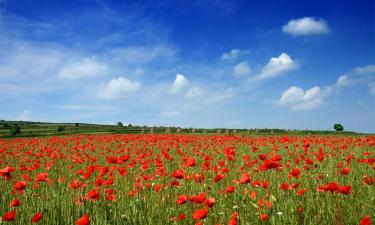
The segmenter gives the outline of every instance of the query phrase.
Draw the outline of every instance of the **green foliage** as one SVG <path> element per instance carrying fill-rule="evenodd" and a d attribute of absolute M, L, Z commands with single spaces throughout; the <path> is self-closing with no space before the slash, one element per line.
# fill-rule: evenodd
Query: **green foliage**
<path fill-rule="evenodd" d="M 19 125 L 18 124 L 13 126 L 10 128 L 10 134 L 12 135 L 16 135 L 21 133 L 21 129 Z"/>
<path fill-rule="evenodd" d="M 343 131 L 344 129 L 344 127 L 340 124 L 334 124 L 334 129 L 337 131 Z"/>
<path fill-rule="evenodd" d="M 79 123 L 75 123 L 75 126 L 78 127 L 79 127 Z"/>
<path fill-rule="evenodd" d="M 118 126 L 123 127 L 123 123 L 122 122 L 118 122 L 117 125 Z"/>
<path fill-rule="evenodd" d="M 58 133 L 59 132 L 62 132 L 66 129 L 64 127 L 60 126 L 57 128 Z"/>
<path fill-rule="evenodd" d="M 3 124 L 3 129 L 8 129 L 12 127 L 7 123 L 4 123 L 6 124 Z"/>

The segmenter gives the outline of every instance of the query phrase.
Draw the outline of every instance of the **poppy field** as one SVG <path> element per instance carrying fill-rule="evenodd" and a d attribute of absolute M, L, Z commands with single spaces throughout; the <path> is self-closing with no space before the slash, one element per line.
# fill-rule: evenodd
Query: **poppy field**
<path fill-rule="evenodd" d="M 1 224 L 73 224 L 82 225 L 127 224 L 131 225 L 156 224 L 250 224 L 354 224 L 367 225 L 375 221 L 375 136 L 287 136 L 186 135 L 180 134 L 129 134 L 127 135 L 87 135 L 57 136 L 38 138 L 23 138 L 0 140 L 0 204 Z"/>

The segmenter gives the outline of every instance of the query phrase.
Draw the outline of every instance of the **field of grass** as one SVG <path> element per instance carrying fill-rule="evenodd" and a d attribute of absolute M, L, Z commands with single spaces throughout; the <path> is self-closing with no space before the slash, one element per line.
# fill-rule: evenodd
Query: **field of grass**
<path fill-rule="evenodd" d="M 130 134 L 153 133 L 169 133 L 200 134 L 226 134 L 230 135 L 234 134 L 239 135 L 282 135 L 287 133 L 293 135 L 303 135 L 307 134 L 314 135 L 338 135 L 333 130 L 329 131 L 325 130 L 296 130 L 274 129 L 254 129 L 256 128 L 248 129 L 237 129 L 215 128 L 211 129 L 197 128 L 160 127 L 134 126 L 128 126 L 106 125 L 97 124 L 77 123 L 49 123 L 17 121 L 0 121 L 0 138 L 27 137 L 34 137 L 76 134 Z M 11 135 L 10 130 L 11 126 L 20 125 L 21 133 L 16 135 Z M 347 131 L 339 132 L 340 135 L 364 135 L 364 134 Z M 63 128 L 63 131 L 58 131 L 59 127 Z"/>
<path fill-rule="evenodd" d="M 76 135 L 29 138 L 0 139 L 0 212 L 3 222 L 9 221 L 13 224 L 29 224 L 33 221 L 40 224 L 75 224 L 82 225 L 93 224 L 97 225 L 112 224 L 233 224 L 336 224 L 366 224 L 375 218 L 375 136 L 309 135 L 258 135 L 254 136 L 226 135 L 146 134 L 107 134 L 103 135 Z"/>

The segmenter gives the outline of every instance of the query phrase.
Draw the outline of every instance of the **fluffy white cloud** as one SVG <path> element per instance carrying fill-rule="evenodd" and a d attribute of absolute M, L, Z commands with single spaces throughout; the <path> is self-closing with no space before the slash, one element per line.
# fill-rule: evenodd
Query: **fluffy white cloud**
<path fill-rule="evenodd" d="M 348 75 L 343 75 L 341 76 L 337 79 L 336 84 L 338 87 L 345 86 L 351 83 L 351 80 Z"/>
<path fill-rule="evenodd" d="M 359 74 L 368 74 L 375 73 L 375 65 L 373 64 L 371 65 L 364 66 L 362 67 L 358 67 L 353 70 L 354 73 Z"/>
<path fill-rule="evenodd" d="M 197 87 L 194 87 L 190 89 L 186 94 L 187 97 L 191 98 L 200 96 L 202 94 L 202 90 L 201 89 Z"/>
<path fill-rule="evenodd" d="M 138 82 L 129 80 L 123 77 L 119 77 L 109 81 L 109 82 L 100 86 L 97 95 L 97 97 L 105 99 L 112 99 L 124 97 L 131 93 L 136 91 L 139 89 L 141 84 Z"/>
<path fill-rule="evenodd" d="M 189 80 L 182 74 L 176 74 L 176 77 L 174 82 L 171 87 L 170 92 L 170 93 L 175 94 L 181 91 L 187 87 L 189 83 Z"/>
<path fill-rule="evenodd" d="M 181 112 L 175 111 L 164 111 L 160 113 L 160 116 L 164 118 L 173 118 L 177 117 L 181 115 Z"/>
<path fill-rule="evenodd" d="M 326 88 L 322 90 L 321 88 L 316 86 L 309 89 L 305 91 L 301 88 L 294 86 L 293 86 L 284 91 L 283 93 L 278 101 L 279 105 L 290 105 L 292 110 L 309 110 L 317 108 L 323 103 L 324 98 L 328 96 L 329 95 L 331 91 L 331 87 L 326 87 Z"/>
<path fill-rule="evenodd" d="M 290 71 L 298 67 L 298 65 L 288 54 L 284 53 L 283 53 L 278 57 L 272 57 L 267 64 L 263 67 L 259 73 L 252 78 L 253 81 L 257 81 L 267 79 L 273 78 L 282 74 L 288 71 Z"/>
<path fill-rule="evenodd" d="M 87 58 L 77 62 L 73 62 L 66 65 L 61 69 L 59 73 L 59 77 L 70 80 L 76 80 L 84 78 L 88 78 L 97 76 L 105 74 L 107 72 L 107 68 L 106 64 L 99 62 L 92 58 Z"/>
<path fill-rule="evenodd" d="M 249 53 L 249 50 L 233 49 L 231 51 L 223 53 L 221 57 L 220 58 L 220 59 L 225 60 L 233 60 L 241 56 L 245 55 Z"/>
<path fill-rule="evenodd" d="M 234 70 L 235 74 L 240 75 L 245 75 L 249 73 L 251 69 L 250 70 L 250 66 L 249 66 L 247 61 L 244 61 L 240 63 L 236 65 L 235 64 Z"/>
<path fill-rule="evenodd" d="M 321 19 L 317 20 L 315 18 L 311 17 L 302 17 L 304 18 L 294 19 L 290 20 L 287 24 L 282 27 L 283 32 L 292 34 L 293 35 L 298 36 L 302 35 L 321 34 L 327 33 L 331 32 L 325 20 Z"/>

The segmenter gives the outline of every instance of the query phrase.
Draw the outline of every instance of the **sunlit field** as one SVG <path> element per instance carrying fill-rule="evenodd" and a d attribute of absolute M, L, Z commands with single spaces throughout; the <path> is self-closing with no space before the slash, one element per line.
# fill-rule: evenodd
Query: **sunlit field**
<path fill-rule="evenodd" d="M 75 224 L 80 225 L 97 224 L 261 224 L 369 224 L 375 217 L 375 136 L 354 137 L 346 136 L 249 136 L 245 137 L 217 135 L 142 134 L 144 135 L 76 135 L 72 136 L 0 140 L 0 212 L 2 216 L 1 224 L 8 222 L 12 224 Z"/>

